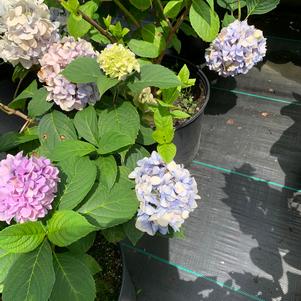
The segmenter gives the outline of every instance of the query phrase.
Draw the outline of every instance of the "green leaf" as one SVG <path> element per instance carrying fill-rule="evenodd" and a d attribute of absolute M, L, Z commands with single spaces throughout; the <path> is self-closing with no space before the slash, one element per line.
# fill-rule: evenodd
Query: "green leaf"
<path fill-rule="evenodd" d="M 130 3 L 138 9 L 142 10 L 146 10 L 147 9 L 151 6 L 152 2 L 152 0 L 130 0 Z"/>
<path fill-rule="evenodd" d="M 160 145 L 159 144 L 157 148 L 158 152 L 164 161 L 167 163 L 171 162 L 174 158 L 176 154 L 176 148 L 175 144 L 171 143 L 167 144 L 164 144 Z"/>
<path fill-rule="evenodd" d="M 148 64 L 141 66 L 141 70 L 139 80 L 137 77 L 133 83 L 129 83 L 128 85 L 131 90 L 138 93 L 143 89 L 151 86 L 160 88 L 164 89 L 165 88 L 170 88 L 179 86 L 181 84 L 174 72 L 163 66 L 155 64 Z"/>
<path fill-rule="evenodd" d="M 161 27 L 157 27 L 153 24 L 147 24 L 146 26 L 145 24 L 141 30 L 141 34 L 144 41 L 140 40 L 132 39 L 128 44 L 129 48 L 136 54 L 139 56 L 143 57 L 152 58 L 158 57 L 162 51 L 166 48 L 166 42 L 163 34 L 163 30 Z"/>
<path fill-rule="evenodd" d="M 110 192 L 104 185 L 100 184 L 97 190 L 91 197 L 78 211 L 89 216 L 95 220 L 101 228 L 105 229 L 111 227 L 121 224 L 127 221 L 133 217 L 137 211 L 138 207 L 138 201 L 134 190 L 131 189 L 133 183 L 125 177 L 120 177 L 114 185 Z"/>
<path fill-rule="evenodd" d="M 186 64 L 185 63 L 181 69 L 178 74 L 178 78 L 180 79 L 182 83 L 187 83 L 189 79 L 190 75 L 190 72 Z"/>
<path fill-rule="evenodd" d="M 41 222 L 28 222 L 21 224 L 16 224 L 3 229 L 0 233 L 0 248 L 6 251 L 13 253 L 24 253 L 29 252 L 35 249 L 40 245 L 44 238 L 46 234 L 45 230 Z"/>
<path fill-rule="evenodd" d="M 227 9 L 231 12 L 235 11 L 238 7 L 238 1 L 236 0 L 217 0 L 218 5 L 226 9 Z M 246 1 L 244 0 L 240 0 L 240 4 L 241 8 L 246 6 Z"/>
<path fill-rule="evenodd" d="M 74 83 L 87 83 L 96 82 L 98 77 L 102 75 L 99 65 L 96 60 L 96 59 L 88 57 L 79 57 L 71 62 L 62 72 L 62 75 L 68 79 L 70 81 Z"/>
<path fill-rule="evenodd" d="M 128 145 L 134 144 L 138 134 L 140 124 L 140 120 L 139 115 L 135 107 L 129 102 L 124 102 L 112 108 L 106 109 L 99 112 L 99 121 L 98 123 L 100 139 L 99 148 L 100 154 L 104 154 L 112 152 L 121 148 Z"/>
<path fill-rule="evenodd" d="M 104 186 L 110 190 L 114 184 L 116 180 L 117 176 L 117 164 L 115 160 L 114 156 L 105 156 L 107 157 L 103 157 L 97 158 L 99 159 L 95 161 L 99 169 L 100 173 L 100 181 Z"/>
<path fill-rule="evenodd" d="M 38 139 L 38 137 L 37 135 L 25 134 L 21 134 L 14 132 L 8 132 L 0 136 L 0 152 L 6 152 L 20 145 L 28 142 L 33 141 Z"/>
<path fill-rule="evenodd" d="M 101 73 L 97 79 L 97 82 L 96 82 L 100 96 L 101 97 L 102 97 L 104 93 L 110 89 L 115 86 L 119 83 L 118 79 L 116 79 L 110 78 L 106 76 L 102 73 Z"/>
<path fill-rule="evenodd" d="M 280 0 L 246 0 L 248 12 L 248 17 L 249 15 L 260 14 L 264 14 L 269 12 L 276 8 L 277 6 L 280 2 Z"/>
<path fill-rule="evenodd" d="M 106 133 L 101 137 L 100 144 L 98 151 L 99 154 L 104 155 L 112 153 L 117 151 L 124 147 L 128 146 L 134 143 L 132 138 L 129 135 L 121 133 L 117 131 L 113 131 Z"/>
<path fill-rule="evenodd" d="M 152 136 L 153 130 L 153 129 L 147 126 L 142 123 L 140 124 L 140 128 L 137 139 L 137 143 L 144 145 L 151 145 L 155 143 L 155 142 Z"/>
<path fill-rule="evenodd" d="M 209 5 L 203 0 L 193 0 L 193 3 L 191 7 L 189 16 L 191 24 L 193 28 L 199 36 L 201 38 L 206 42 L 210 42 L 214 40 L 218 33 L 220 24 L 219 18 L 215 11 L 211 9 Z"/>
<path fill-rule="evenodd" d="M 52 292 L 50 299 L 50 301 L 73 301 L 77 300 L 94 301 L 96 297 L 96 292 L 95 283 L 90 271 L 84 263 L 80 260 L 66 253 L 60 254 L 54 254 L 54 264 L 56 279 Z"/>
<path fill-rule="evenodd" d="M 87 155 L 97 150 L 96 149 L 92 144 L 85 142 L 77 140 L 70 140 L 68 141 L 64 141 L 56 146 L 53 150 L 51 154 L 51 159 L 54 161 L 62 161 L 66 160 L 71 157 L 82 157 Z"/>
<path fill-rule="evenodd" d="M 53 104 L 53 102 L 48 102 L 47 100 L 48 92 L 45 87 L 43 87 L 36 91 L 33 96 L 31 101 L 29 102 L 28 107 L 28 113 L 30 117 L 35 117 L 40 116 L 44 114 L 52 108 Z"/>
<path fill-rule="evenodd" d="M 50 241 L 56 245 L 62 247 L 67 246 L 85 236 L 91 232 L 97 229 L 87 221 L 83 216 L 78 213 L 71 210 L 62 210 L 60 211 L 56 211 L 49 221 L 47 223 L 47 228 L 48 232 L 47 234 Z"/>
<path fill-rule="evenodd" d="M 86 157 L 82 158 L 77 158 L 69 159 L 60 163 L 61 168 L 67 175 L 67 180 L 62 194 L 59 201 L 59 209 L 72 209 L 76 207 L 85 197 L 91 189 L 94 184 L 96 179 L 97 171 L 95 164 Z"/>
<path fill-rule="evenodd" d="M 154 140 L 160 144 L 172 143 L 174 136 L 174 129 L 172 128 L 158 128 L 153 132 L 153 136 Z"/>
<path fill-rule="evenodd" d="M 228 14 L 228 12 L 226 12 L 224 16 L 224 18 L 222 22 L 222 26 L 225 27 L 226 27 L 230 24 L 236 20 L 236 18 L 232 15 Z"/>
<path fill-rule="evenodd" d="M 27 75 L 30 71 L 31 70 L 26 69 L 20 64 L 19 64 L 15 66 L 12 77 L 12 81 L 15 82 L 17 81 L 15 80 L 21 80 L 21 79 L 23 80 Z"/>
<path fill-rule="evenodd" d="M 160 51 L 158 47 L 153 43 L 141 40 L 133 39 L 131 39 L 128 44 L 128 46 L 130 49 L 132 51 L 137 55 L 141 57 L 150 58 L 155 58 L 159 56 L 160 55 Z"/>
<path fill-rule="evenodd" d="M 105 238 L 108 241 L 112 243 L 117 243 L 126 238 L 122 225 L 117 225 L 117 226 L 102 230 L 102 234 Z"/>
<path fill-rule="evenodd" d="M 78 133 L 80 137 L 84 138 L 87 141 L 97 146 L 98 144 L 98 136 L 99 138 L 98 129 L 97 118 L 97 114 L 94 108 L 95 107 L 90 106 L 81 111 L 77 112 L 74 118 L 74 124 Z"/>
<path fill-rule="evenodd" d="M 68 249 L 73 253 L 77 254 L 81 254 L 85 253 L 91 248 L 94 243 L 96 235 L 96 232 L 91 232 L 91 233 L 68 246 Z"/>
<path fill-rule="evenodd" d="M 134 170 L 135 167 L 137 167 L 137 161 L 149 156 L 149 152 L 143 147 L 139 145 L 134 145 L 127 153 L 125 157 L 125 163 L 126 167 L 130 170 Z"/>
<path fill-rule="evenodd" d="M 181 10 L 183 6 L 183 0 L 175 0 L 173 1 L 168 1 L 165 7 L 164 8 L 164 15 L 170 18 L 174 18 L 178 15 Z"/>
<path fill-rule="evenodd" d="M 82 261 L 86 266 L 89 270 L 92 276 L 93 275 L 94 275 L 102 271 L 102 270 L 99 264 L 95 259 L 95 258 L 90 255 L 86 254 L 79 254 L 81 255 L 76 255 L 76 258 Z"/>
<path fill-rule="evenodd" d="M 173 110 L 175 111 L 171 111 L 171 113 L 174 118 L 181 119 L 186 119 L 191 117 L 190 115 L 185 112 L 178 110 Z"/>
<path fill-rule="evenodd" d="M 76 13 L 80 5 L 79 1 L 77 0 L 63 0 L 60 2 L 63 7 L 68 11 L 72 13 Z"/>
<path fill-rule="evenodd" d="M 26 254 L 22 254 L 16 261 L 10 270 L 4 283 L 3 298 L 4 301 L 46 301 L 49 299 L 55 281 L 55 277 L 52 260 L 52 254 L 51 249 L 46 239 L 40 246 L 40 247 L 34 251 Z"/>
<path fill-rule="evenodd" d="M 10 102 L 8 106 L 11 108 L 16 109 L 24 109 L 25 107 L 26 101 L 28 98 L 32 98 L 34 94 L 37 90 L 37 83 L 35 79 L 34 81 L 32 81 L 30 85 L 17 96 L 14 100 Z"/>
<path fill-rule="evenodd" d="M 100 44 L 105 45 L 110 44 L 110 40 L 108 38 L 101 34 L 97 32 L 98 33 L 96 33 L 91 36 L 91 40 L 92 40 Z"/>
<path fill-rule="evenodd" d="M 74 16 L 74 14 L 71 14 L 68 18 L 67 25 L 68 31 L 73 37 L 78 38 L 84 36 L 89 31 L 92 26 L 82 18 L 78 19 L 78 16 Z M 80 10 L 89 17 L 92 18 L 94 13 L 98 10 L 98 5 L 93 1 L 88 1 L 79 7 Z"/>
<path fill-rule="evenodd" d="M 139 230 L 135 227 L 136 218 L 133 218 L 128 222 L 124 224 L 123 223 L 123 228 L 126 235 L 133 245 L 136 245 L 139 240 L 141 239 L 144 234 L 144 233 Z"/>
<path fill-rule="evenodd" d="M 67 140 L 77 140 L 77 135 L 74 126 L 71 120 L 64 114 L 58 111 L 52 111 L 52 112 L 43 116 L 40 122 L 38 127 L 39 137 L 41 144 L 46 147 L 50 151 L 52 151 L 58 143 Z"/>
<path fill-rule="evenodd" d="M 154 114 L 154 118 L 155 124 L 157 128 L 166 129 L 173 129 L 173 120 L 168 108 L 165 108 L 159 107 L 159 109 L 155 109 Z"/>
<path fill-rule="evenodd" d="M 20 255 L 21 254 L 10 253 L 7 251 L 0 249 L 0 283 L 3 283 L 6 278 L 9 271 L 12 266 L 16 260 Z"/>

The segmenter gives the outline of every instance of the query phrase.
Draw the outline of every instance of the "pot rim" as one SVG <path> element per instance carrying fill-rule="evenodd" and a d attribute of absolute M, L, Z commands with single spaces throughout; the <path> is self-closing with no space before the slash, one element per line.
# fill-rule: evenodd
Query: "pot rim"
<path fill-rule="evenodd" d="M 204 111 L 206 107 L 210 97 L 210 84 L 208 79 L 204 72 L 202 70 L 202 66 L 193 64 L 192 62 L 188 60 L 175 55 L 167 54 L 166 57 L 172 58 L 181 61 L 190 67 L 189 69 L 195 69 L 197 76 L 203 80 L 206 89 L 205 100 L 202 106 L 198 112 L 190 118 L 184 122 L 182 124 L 175 127 L 176 130 L 183 128 L 190 124 L 198 118 Z"/>

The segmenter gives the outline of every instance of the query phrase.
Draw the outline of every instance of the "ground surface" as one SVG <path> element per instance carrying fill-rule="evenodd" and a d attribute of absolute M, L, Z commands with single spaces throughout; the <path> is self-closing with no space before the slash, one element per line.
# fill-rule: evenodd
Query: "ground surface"
<path fill-rule="evenodd" d="M 200 149 L 190 169 L 197 181 L 202 200 L 185 227 L 186 238 L 182 240 L 176 239 L 171 240 L 145 237 L 136 248 L 125 246 L 129 269 L 135 285 L 139 292 L 138 301 L 197 301 L 201 300 L 216 301 L 256 300 L 275 301 L 301 301 L 301 215 L 289 207 L 289 200 L 297 190 L 301 189 L 301 34 L 297 25 L 293 23 L 293 30 L 300 39 L 288 39 L 283 33 L 283 28 L 277 32 L 270 30 L 268 39 L 269 49 L 267 60 L 263 65 L 253 69 L 249 74 L 232 79 L 223 79 L 213 80 L 212 96 L 205 114 Z"/>

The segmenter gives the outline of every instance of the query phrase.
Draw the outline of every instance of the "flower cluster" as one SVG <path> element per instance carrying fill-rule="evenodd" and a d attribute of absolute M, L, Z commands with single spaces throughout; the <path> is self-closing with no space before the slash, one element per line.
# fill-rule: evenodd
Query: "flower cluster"
<path fill-rule="evenodd" d="M 262 31 L 257 29 L 253 26 L 249 26 L 246 21 L 240 21 L 236 20 L 227 27 L 223 28 L 217 38 L 211 43 L 210 47 L 206 50 L 206 54 L 205 56 L 207 64 L 211 70 L 218 72 L 218 74 L 225 77 L 230 76 L 234 76 L 240 74 L 245 74 L 257 63 L 262 60 L 266 53 L 266 40 L 263 36 Z"/>
<path fill-rule="evenodd" d="M 64 77 L 61 73 L 68 64 L 78 57 L 90 57 L 94 58 L 97 54 L 90 43 L 82 39 L 75 40 L 73 37 L 65 37 L 59 42 L 55 43 L 50 46 L 47 52 L 40 60 L 41 68 L 38 74 L 40 81 L 46 83 L 46 88 L 49 93 L 47 99 L 49 101 L 53 100 L 58 105 L 65 111 L 70 111 L 74 109 L 79 110 L 83 109 L 88 103 L 93 104 L 99 99 L 99 94 L 95 83 L 77 84 L 72 83 Z"/>
<path fill-rule="evenodd" d="M 167 234 L 169 225 L 175 232 L 179 230 L 184 221 L 188 218 L 190 213 L 197 207 L 196 199 L 200 199 L 198 194 L 197 185 L 194 178 L 190 176 L 189 171 L 173 161 L 168 164 L 164 163 L 160 156 L 157 152 L 153 152 L 149 158 L 145 158 L 137 162 L 138 167 L 128 176 L 136 181 L 136 193 L 140 204 L 136 224 L 137 229 L 150 235 L 154 235 L 158 230 L 162 235 Z"/>
<path fill-rule="evenodd" d="M 56 167 L 52 166 L 49 160 L 45 158 L 29 157 L 23 156 L 22 151 L 15 156 L 9 155 L 0 162 L 0 220 L 5 221 L 9 224 L 13 218 L 19 223 L 22 223 L 28 221 L 35 221 L 40 218 L 43 218 L 52 207 L 51 205 L 54 199 L 57 188 L 59 170 Z"/>
<path fill-rule="evenodd" d="M 43 2 L 43 0 L 23 0 L 13 1 L 9 0 L 6 4 L 1 4 L 1 8 L 0 23 L 1 31 L 3 35 L 0 40 L 0 58 L 14 65 L 21 63 L 24 67 L 29 69 L 33 65 L 38 64 L 38 60 L 47 49 L 49 44 L 54 42 L 59 38 L 58 31 L 58 23 L 52 23 L 50 20 L 49 9 Z"/>
<path fill-rule="evenodd" d="M 98 61 L 102 70 L 104 71 L 106 75 L 112 78 L 118 78 L 118 80 L 123 80 L 130 74 L 135 71 L 140 72 L 140 66 L 138 61 L 135 57 L 135 54 L 128 49 L 123 46 L 124 45 L 114 43 L 109 45 L 100 53 L 98 57 Z"/>

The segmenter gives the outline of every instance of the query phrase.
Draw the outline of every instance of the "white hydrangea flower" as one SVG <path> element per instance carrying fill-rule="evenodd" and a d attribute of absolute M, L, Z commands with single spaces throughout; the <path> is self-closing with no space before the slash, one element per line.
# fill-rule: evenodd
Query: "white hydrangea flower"
<path fill-rule="evenodd" d="M 47 49 L 49 45 L 59 39 L 58 30 L 58 23 L 52 23 L 50 20 L 50 14 L 47 5 L 42 2 L 45 0 L 21 0 L 15 1 L 9 0 L 11 3 L 5 3 L 6 0 L 2 0 L 1 9 L 2 14 L 1 17 L 1 24 L 3 36 L 0 39 L 0 58 L 14 65 L 21 63 L 25 68 L 29 69 L 33 65 L 38 64 L 39 59 Z"/>

